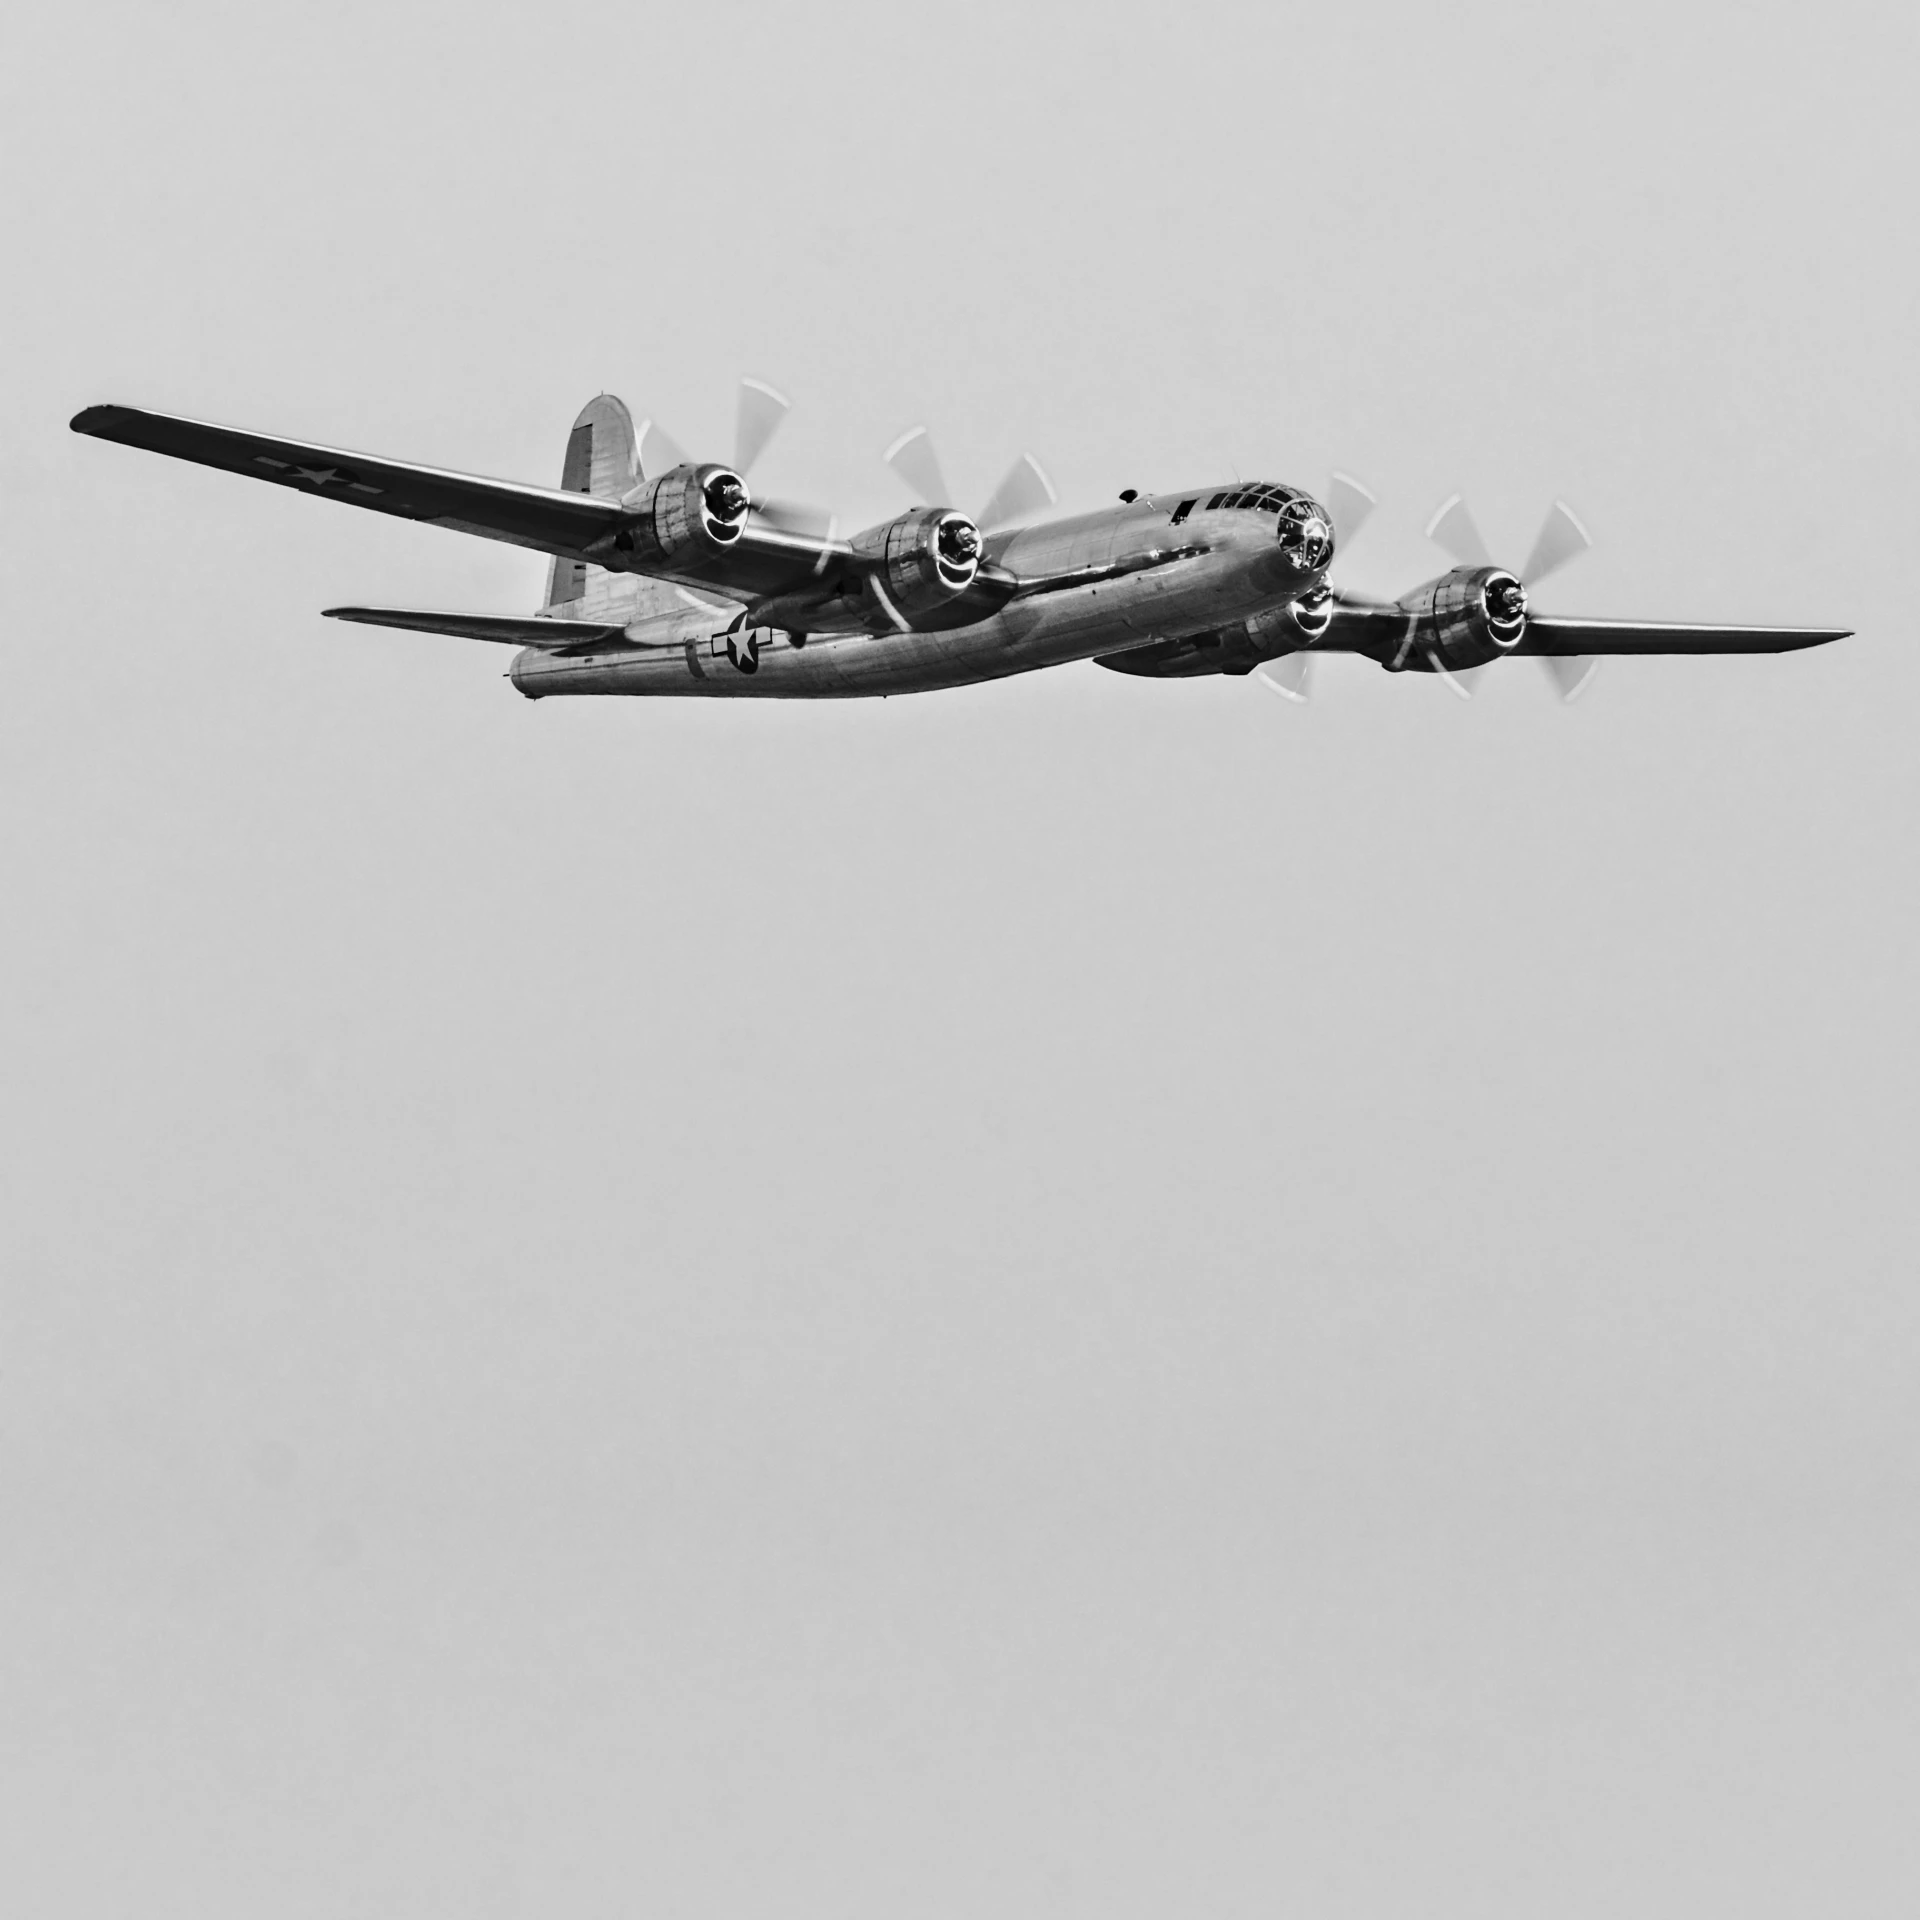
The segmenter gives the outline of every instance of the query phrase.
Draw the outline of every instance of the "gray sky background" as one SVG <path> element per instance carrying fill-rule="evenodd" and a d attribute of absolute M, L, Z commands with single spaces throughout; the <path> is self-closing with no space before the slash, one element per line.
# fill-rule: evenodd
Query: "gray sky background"
<path fill-rule="evenodd" d="M 22 6 L 0 25 L 4 698 L 0 698 L 0 1847 L 9 1911 L 52 1916 L 1063 1916 L 1896 1914 L 1920 1902 L 1920 1320 L 1915 859 L 1916 27 L 1894 6 L 808 8 L 731 6 Z M 1340 464 L 1383 498 L 1341 577 L 1397 591 L 1445 564 L 1418 530 L 1455 486 L 1509 556 L 1564 494 L 1599 544 L 1540 596 L 1559 611 L 1857 624 L 1856 641 L 1779 661 L 1612 664 L 1573 710 L 1517 665 L 1476 699 L 1337 662 L 1302 711 L 1236 681 L 1160 687 L 1079 668 L 947 696 L 823 707 L 520 701 L 492 648 L 322 623 L 338 601 L 521 610 L 538 602 L 541 562 L 70 436 L 71 412 L 108 398 L 549 482 L 577 407 L 604 386 L 705 450 L 725 449 L 742 371 L 796 395 L 765 480 L 875 519 L 904 505 L 876 450 L 924 416 L 968 500 L 1032 445 L 1073 504 L 1240 471 L 1315 485 Z"/>

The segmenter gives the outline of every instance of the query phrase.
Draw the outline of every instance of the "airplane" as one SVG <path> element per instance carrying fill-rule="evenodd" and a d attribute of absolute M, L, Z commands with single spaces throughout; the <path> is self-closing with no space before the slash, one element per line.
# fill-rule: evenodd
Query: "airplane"
<path fill-rule="evenodd" d="M 924 427 L 900 435 L 883 456 L 920 504 L 846 538 L 830 513 L 753 493 L 746 478 L 791 406 L 763 380 L 741 382 L 733 463 L 691 461 L 660 427 L 603 393 L 586 405 L 570 431 L 558 489 L 489 479 L 112 405 L 88 407 L 71 420 L 73 430 L 368 509 L 530 548 L 552 557 L 545 605 L 527 617 L 350 606 L 325 609 L 326 618 L 515 645 L 510 680 L 529 699 L 571 694 L 819 698 L 882 696 L 955 687 L 1088 659 L 1121 673 L 1159 679 L 1255 674 L 1277 694 L 1304 700 L 1313 656 L 1344 651 L 1392 671 L 1438 675 L 1464 697 L 1489 666 L 1519 656 L 1541 660 L 1565 699 L 1582 691 L 1602 655 L 1779 653 L 1849 637 L 1845 630 L 1584 619 L 1534 614 L 1527 590 L 1591 544 L 1574 512 L 1556 501 L 1524 567 L 1497 566 L 1458 495 L 1434 515 L 1427 532 L 1457 564 L 1390 603 L 1331 587 L 1327 571 L 1376 503 L 1359 481 L 1336 474 L 1324 504 L 1297 486 L 1239 481 L 1147 494 L 1128 488 L 1113 507 L 1042 519 L 1057 497 L 1038 461 L 1022 455 L 977 516 L 957 510 Z"/>

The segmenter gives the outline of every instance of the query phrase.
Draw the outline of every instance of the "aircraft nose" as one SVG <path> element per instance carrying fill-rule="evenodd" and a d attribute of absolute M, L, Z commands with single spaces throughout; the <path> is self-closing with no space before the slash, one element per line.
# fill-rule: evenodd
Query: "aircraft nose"
<path fill-rule="evenodd" d="M 1308 496 L 1301 495 L 1287 503 L 1278 516 L 1277 537 L 1288 558 L 1303 571 L 1318 572 L 1330 562 L 1334 546 L 1334 535 L 1330 516 L 1324 507 Z"/>

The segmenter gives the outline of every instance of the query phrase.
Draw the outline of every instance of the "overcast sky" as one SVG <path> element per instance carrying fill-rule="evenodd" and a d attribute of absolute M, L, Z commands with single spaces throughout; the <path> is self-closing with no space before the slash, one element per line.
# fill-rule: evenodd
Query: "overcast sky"
<path fill-rule="evenodd" d="M 0 23 L 0 570 L 0 1856 L 10 1912 L 151 1920 L 1430 1916 L 1893 1915 L 1920 1902 L 1920 1227 L 1916 858 L 1916 26 L 1892 5 L 1509 7 L 80 4 Z M 924 418 L 967 505 L 1031 446 L 1074 506 L 1241 473 L 1317 487 L 1339 465 L 1383 500 L 1338 578 L 1398 592 L 1446 564 L 1419 529 L 1455 487 L 1509 559 L 1564 495 L 1597 544 L 1538 596 L 1547 611 L 1856 625 L 1858 639 L 1778 660 L 1612 662 L 1572 709 L 1523 661 L 1463 706 L 1438 682 L 1335 661 L 1299 710 L 1240 680 L 1161 685 L 1078 667 L 958 693 L 839 705 L 521 701 L 497 648 L 321 621 L 341 601 L 522 612 L 541 598 L 541 559 L 69 435 L 75 409 L 109 399 L 553 484 L 576 409 L 606 387 L 704 453 L 725 452 L 742 372 L 797 400 L 756 480 L 875 520 L 907 504 L 877 450 Z"/>

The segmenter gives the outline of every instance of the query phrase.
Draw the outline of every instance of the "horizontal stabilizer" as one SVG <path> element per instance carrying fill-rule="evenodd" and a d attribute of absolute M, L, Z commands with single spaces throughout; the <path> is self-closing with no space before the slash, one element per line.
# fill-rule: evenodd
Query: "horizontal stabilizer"
<path fill-rule="evenodd" d="M 1848 630 L 1691 624 L 1530 616 L 1516 653 L 1537 656 L 1774 653 L 1796 650 L 1850 637 Z"/>
<path fill-rule="evenodd" d="M 449 612 L 353 607 L 324 609 L 325 618 L 557 651 L 624 644 L 624 626 L 550 618 L 491 616 Z"/>
<path fill-rule="evenodd" d="M 405 519 L 430 523 L 562 556 L 578 556 L 621 523 L 618 503 L 585 494 L 462 474 L 187 420 L 114 404 L 86 408 L 69 423 L 76 432 L 156 452 Z"/>

